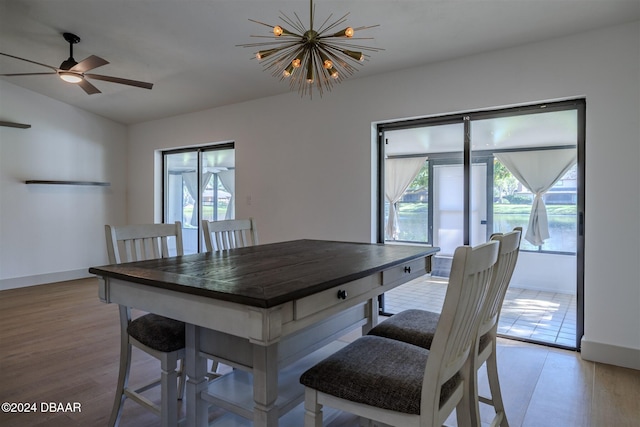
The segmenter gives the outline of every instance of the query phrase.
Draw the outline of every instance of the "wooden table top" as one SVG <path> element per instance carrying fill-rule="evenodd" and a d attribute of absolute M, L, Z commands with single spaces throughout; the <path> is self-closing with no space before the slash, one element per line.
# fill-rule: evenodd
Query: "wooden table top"
<path fill-rule="evenodd" d="M 427 247 L 310 240 L 296 240 L 217 252 L 210 252 L 167 258 L 90 268 L 89 272 L 102 277 L 119 279 L 140 284 L 263 308 L 269 308 L 374 274 L 415 259 L 432 255 L 440 250 L 436 247 Z"/>

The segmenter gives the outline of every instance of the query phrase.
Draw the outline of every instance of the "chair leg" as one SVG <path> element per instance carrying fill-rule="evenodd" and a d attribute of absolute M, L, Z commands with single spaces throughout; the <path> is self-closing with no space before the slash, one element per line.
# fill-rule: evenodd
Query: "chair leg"
<path fill-rule="evenodd" d="M 305 388 L 305 399 L 304 404 L 305 410 L 304 427 L 322 427 L 323 423 L 323 418 L 322 405 L 317 404 L 317 391 L 309 388 Z"/>
<path fill-rule="evenodd" d="M 466 397 L 468 404 L 470 426 L 477 427 L 481 427 L 481 420 L 479 404 L 478 385 L 478 371 L 482 364 L 479 360 L 477 355 L 478 351 L 477 342 L 472 351 L 473 353 L 470 357 L 470 368 L 469 379 L 467 385 L 467 395 Z"/>
<path fill-rule="evenodd" d="M 178 392 L 177 380 L 178 375 L 177 370 L 177 357 L 175 353 L 166 353 L 161 360 L 161 427 L 173 427 L 177 426 L 178 418 L 177 398 Z"/>
<path fill-rule="evenodd" d="M 108 426 L 111 427 L 117 427 L 122 411 L 124 401 L 126 398 L 124 391 L 127 386 L 130 372 L 132 347 L 129 341 L 129 337 L 126 331 L 126 327 L 128 323 L 129 315 L 129 308 L 120 305 L 120 320 L 123 325 L 121 323 L 121 342 L 119 370 L 118 378 L 114 402 Z"/>
<path fill-rule="evenodd" d="M 178 400 L 183 400 L 185 391 L 186 381 L 185 358 L 182 358 L 180 364 L 180 369 L 178 372 Z"/>
<path fill-rule="evenodd" d="M 496 414 L 496 418 L 493 420 L 500 421 L 495 425 L 500 425 L 500 427 L 509 427 L 502 398 L 498 374 L 495 341 L 494 339 L 493 350 L 486 361 L 486 366 L 488 379 L 491 395 L 491 397 Z"/>
<path fill-rule="evenodd" d="M 477 375 L 475 369 L 476 359 L 471 354 L 460 371 L 463 375 L 464 387 L 464 394 L 456 407 L 456 411 L 457 427 L 480 427 L 479 418 L 477 416 L 478 424 L 475 424 L 474 417 L 474 401 L 478 401 L 473 397 L 477 395 Z"/>

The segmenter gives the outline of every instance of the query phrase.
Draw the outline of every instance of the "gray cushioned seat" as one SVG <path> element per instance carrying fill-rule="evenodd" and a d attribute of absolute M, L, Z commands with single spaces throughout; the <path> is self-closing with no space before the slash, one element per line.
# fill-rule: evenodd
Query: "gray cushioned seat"
<path fill-rule="evenodd" d="M 322 392 L 344 399 L 377 407 L 410 414 L 419 414 L 423 379 L 429 351 L 407 343 L 375 336 L 363 336 L 309 369 L 299 378 L 302 384 Z M 442 404 L 451 394 L 461 378 L 457 375 L 445 383 L 442 388 L 440 403 Z"/>
<path fill-rule="evenodd" d="M 487 346 L 490 342 L 490 338 L 491 334 L 489 333 L 487 333 L 480 337 L 478 351 L 479 353 L 483 351 Z"/>
<path fill-rule="evenodd" d="M 150 313 L 131 321 L 127 329 L 128 334 L 143 344 L 155 350 L 165 352 L 170 352 L 178 350 L 185 347 L 185 323 L 180 321 Z"/>
<path fill-rule="evenodd" d="M 368 334 L 388 338 L 394 339 L 415 345 L 426 349 L 430 349 L 437 326 L 439 320 L 440 314 L 424 310 L 410 309 L 396 314 L 385 320 L 370 330 Z M 480 337 L 479 348 L 480 352 L 488 345 L 489 341 L 488 333 Z"/>
<path fill-rule="evenodd" d="M 372 329 L 369 334 L 398 340 L 419 346 L 426 349 L 430 349 L 437 326 L 439 320 L 440 314 L 428 311 L 415 309 L 409 309 L 396 314 L 385 320 Z"/>

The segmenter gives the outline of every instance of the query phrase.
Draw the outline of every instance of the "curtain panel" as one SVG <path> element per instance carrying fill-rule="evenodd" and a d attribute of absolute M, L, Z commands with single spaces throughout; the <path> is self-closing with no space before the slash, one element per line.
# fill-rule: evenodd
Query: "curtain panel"
<path fill-rule="evenodd" d="M 416 177 L 427 159 L 427 157 L 413 157 L 411 158 L 403 158 L 385 159 L 385 195 L 389 203 L 389 214 L 387 223 L 385 229 L 385 238 L 388 240 L 397 240 L 400 232 L 397 215 L 396 204 Z"/>
<path fill-rule="evenodd" d="M 227 209 L 225 216 L 225 220 L 234 219 L 235 217 L 235 170 L 224 170 L 217 173 L 222 184 L 226 191 L 230 193 L 230 197 Z"/>
<path fill-rule="evenodd" d="M 197 172 L 187 172 L 182 174 L 186 188 L 189 193 L 194 200 L 196 204 L 200 203 L 201 198 L 197 194 Z M 212 176 L 212 172 L 206 172 L 201 175 L 201 179 L 200 183 L 202 192 L 204 192 L 206 186 Z M 199 227 L 197 220 L 197 212 L 198 206 L 194 205 L 190 221 L 190 225 L 195 227 Z"/>
<path fill-rule="evenodd" d="M 535 246 L 540 246 L 550 237 L 548 227 L 547 211 L 543 198 L 544 194 L 559 181 L 576 162 L 577 158 L 577 149 L 559 149 L 557 150 L 548 150 L 496 153 L 494 155 L 524 187 L 534 194 L 534 198 L 525 239 Z"/>

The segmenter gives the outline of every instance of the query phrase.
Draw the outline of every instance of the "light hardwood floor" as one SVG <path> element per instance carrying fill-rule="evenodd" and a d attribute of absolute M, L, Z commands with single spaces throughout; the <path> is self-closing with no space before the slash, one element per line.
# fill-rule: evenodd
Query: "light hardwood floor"
<path fill-rule="evenodd" d="M 119 338 L 117 306 L 100 303 L 97 296 L 97 282 L 94 278 L 4 291 L 0 292 L 0 402 L 36 403 L 37 413 L 0 413 L 0 427 L 106 426 L 112 405 L 118 369 Z M 578 353 L 507 340 L 499 340 L 498 361 L 506 410 L 512 427 L 522 426 L 541 427 L 571 427 L 640 426 L 640 371 L 583 361 Z M 125 405 L 120 426 L 125 427 L 158 426 L 159 419 L 128 401 Z M 154 359 L 136 351 L 133 362 L 132 379 L 157 376 L 158 366 Z M 79 402 L 82 412 L 41 412 L 43 403 L 50 409 L 49 402 L 65 404 Z M 330 423 L 330 427 L 357 427 L 357 421 L 347 413 Z M 211 412 L 211 419 L 221 416 L 221 410 Z M 355 339 L 357 334 L 350 334 L 345 340 Z M 454 416 L 446 424 L 455 425 Z M 481 376 L 481 391 L 486 387 Z"/>

